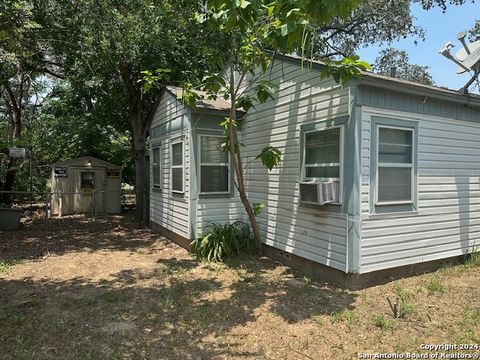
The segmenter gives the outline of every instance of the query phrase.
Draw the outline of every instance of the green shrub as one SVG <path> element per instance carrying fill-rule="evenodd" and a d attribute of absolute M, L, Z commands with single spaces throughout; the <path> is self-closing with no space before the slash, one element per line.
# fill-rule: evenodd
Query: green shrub
<path fill-rule="evenodd" d="M 199 237 L 191 242 L 192 249 L 199 259 L 209 261 L 220 262 L 225 259 L 244 254 L 252 253 L 256 248 L 254 240 L 249 225 L 245 222 L 241 221 L 237 221 L 232 223 L 221 224 L 216 222 L 210 222 L 207 226 L 207 233 Z"/>

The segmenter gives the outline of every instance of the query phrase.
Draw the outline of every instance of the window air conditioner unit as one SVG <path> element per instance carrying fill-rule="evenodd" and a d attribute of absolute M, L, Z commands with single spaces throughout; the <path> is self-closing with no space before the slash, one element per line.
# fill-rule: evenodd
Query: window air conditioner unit
<path fill-rule="evenodd" d="M 322 182 L 299 182 L 300 192 L 300 201 L 307 204 L 322 205 L 329 203 L 338 202 L 338 181 L 326 181 Z"/>

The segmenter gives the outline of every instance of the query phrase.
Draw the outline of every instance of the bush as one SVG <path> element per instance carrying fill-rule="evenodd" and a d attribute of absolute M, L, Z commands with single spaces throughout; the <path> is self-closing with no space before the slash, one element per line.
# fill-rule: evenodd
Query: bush
<path fill-rule="evenodd" d="M 251 232 L 249 224 L 242 221 L 237 221 L 232 223 L 220 224 L 216 222 L 210 222 L 207 226 L 207 233 L 199 237 L 191 242 L 193 252 L 202 260 L 220 262 L 227 258 L 254 252 L 256 248 L 254 239 Z"/>

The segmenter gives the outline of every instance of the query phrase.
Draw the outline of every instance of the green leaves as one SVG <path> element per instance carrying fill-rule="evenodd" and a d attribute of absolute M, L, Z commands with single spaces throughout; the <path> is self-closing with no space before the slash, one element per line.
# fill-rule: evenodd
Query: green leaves
<path fill-rule="evenodd" d="M 255 158 L 257 159 L 261 159 L 262 163 L 270 170 L 271 170 L 280 163 L 281 159 L 281 152 L 278 148 L 271 146 L 269 146 L 264 148 L 260 154 Z"/>
<path fill-rule="evenodd" d="M 202 81 L 204 89 L 207 93 L 217 96 L 218 94 L 222 93 L 223 96 L 227 95 L 226 86 L 226 82 L 222 74 L 218 73 L 208 73 L 203 77 Z"/>
<path fill-rule="evenodd" d="M 189 83 L 183 85 L 183 90 L 181 95 L 179 98 L 180 101 L 187 106 L 194 108 L 196 107 L 197 102 L 203 98 L 199 93 L 194 90 L 193 89 L 193 85 Z"/>
<path fill-rule="evenodd" d="M 244 254 L 252 253 L 255 249 L 255 244 L 250 230 L 250 226 L 246 223 L 241 221 L 235 221 L 237 222 L 221 224 L 216 222 L 210 222 L 207 226 L 207 233 L 199 237 L 191 242 L 192 249 L 199 259 L 211 262 L 220 262 L 225 259 Z"/>
<path fill-rule="evenodd" d="M 149 70 L 141 71 L 141 74 L 144 76 L 138 81 L 143 83 L 143 89 L 145 93 L 149 92 L 153 88 L 157 88 L 163 83 L 169 81 L 170 77 L 171 69 L 159 68 L 153 72 Z"/>
<path fill-rule="evenodd" d="M 266 206 L 265 204 L 261 203 L 256 203 L 252 204 L 253 211 L 255 216 L 256 216 L 260 215 L 263 210 Z"/>
<path fill-rule="evenodd" d="M 371 70 L 371 66 L 367 63 L 360 60 L 358 56 L 354 56 L 350 57 L 346 57 L 341 60 L 336 60 L 324 59 L 324 67 L 322 68 L 321 77 L 326 78 L 332 76 L 337 83 L 344 85 L 354 77 L 359 77 L 362 71 L 367 71 Z"/>
<path fill-rule="evenodd" d="M 259 103 L 263 103 L 270 99 L 274 99 L 274 95 L 277 89 L 277 87 L 274 83 L 267 81 L 263 80 L 259 80 L 256 89 L 256 93 Z"/>

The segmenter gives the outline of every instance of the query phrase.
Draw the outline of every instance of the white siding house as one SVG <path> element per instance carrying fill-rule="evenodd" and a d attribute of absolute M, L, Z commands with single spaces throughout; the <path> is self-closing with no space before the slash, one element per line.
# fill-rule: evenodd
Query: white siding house
<path fill-rule="evenodd" d="M 309 269 L 319 264 L 318 272 L 325 272 L 329 276 L 355 279 L 384 270 L 464 255 L 476 249 L 480 241 L 480 158 L 480 97 L 461 95 L 453 91 L 426 86 L 366 73 L 343 88 L 331 79 L 320 80 L 318 63 L 306 70 L 296 57 L 279 56 L 265 78 L 279 86 L 275 98 L 242 114 L 240 133 L 243 141 L 245 162 L 252 160 L 267 146 L 277 146 L 282 152 L 281 165 L 269 172 L 259 161 L 252 161 L 246 173 L 248 196 L 252 202 L 267 205 L 259 218 L 261 234 L 269 254 Z M 230 179 L 228 156 L 217 149 L 223 132 L 218 124 L 228 112 L 229 105 L 223 100 L 202 100 L 195 109 L 186 108 L 178 99 L 181 89 L 170 88 L 159 106 L 151 131 L 151 222 L 169 234 L 181 236 L 184 245 L 202 233 L 208 221 L 227 222 L 247 218 Z M 315 205 L 301 200 L 300 182 L 332 181 L 339 194 L 327 205 Z"/>

